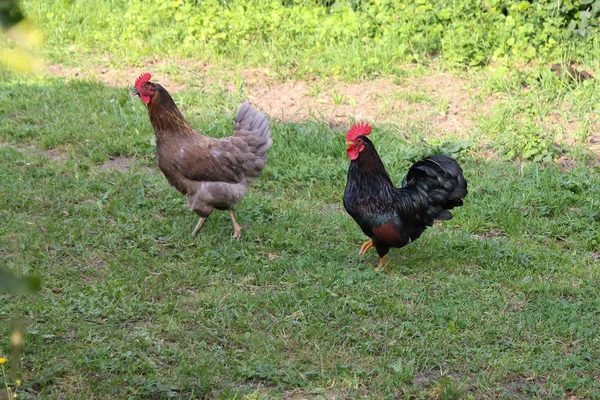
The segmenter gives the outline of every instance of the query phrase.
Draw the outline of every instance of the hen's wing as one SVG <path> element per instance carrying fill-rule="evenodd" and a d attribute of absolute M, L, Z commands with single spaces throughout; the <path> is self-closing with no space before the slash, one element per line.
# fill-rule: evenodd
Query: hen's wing
<path fill-rule="evenodd" d="M 265 166 L 267 157 L 267 149 L 271 146 L 272 142 L 270 138 L 269 121 L 266 115 L 253 109 L 248 103 L 243 103 L 240 107 L 237 114 L 233 136 L 220 139 L 216 139 L 203 136 L 196 136 L 180 149 L 180 153 L 175 163 L 178 170 L 188 179 L 194 181 L 204 181 L 238 183 L 247 178 L 257 177 Z"/>

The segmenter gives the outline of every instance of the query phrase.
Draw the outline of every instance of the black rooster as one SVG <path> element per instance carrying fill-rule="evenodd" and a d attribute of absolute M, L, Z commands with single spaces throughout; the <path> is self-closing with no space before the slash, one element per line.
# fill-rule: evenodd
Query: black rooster
<path fill-rule="evenodd" d="M 450 220 L 453 216 L 448 210 L 463 204 L 463 199 L 467 194 L 467 184 L 459 164 L 450 157 L 443 155 L 433 155 L 415 163 L 410 169 L 401 188 L 395 188 L 373 144 L 366 136 L 371 133 L 371 127 L 367 124 L 356 124 L 346 134 L 347 155 L 351 159 L 343 201 L 346 211 L 358 224 L 364 233 L 372 239 L 362 245 L 359 254 L 364 254 L 370 248 L 374 246 L 381 258 L 376 271 L 383 269 L 390 247 L 402 248 L 418 238 L 428 226 L 432 226 L 435 220 Z"/>

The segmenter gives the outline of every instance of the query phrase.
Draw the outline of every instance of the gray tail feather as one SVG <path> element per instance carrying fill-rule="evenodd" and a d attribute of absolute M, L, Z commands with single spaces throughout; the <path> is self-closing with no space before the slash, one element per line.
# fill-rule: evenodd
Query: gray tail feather
<path fill-rule="evenodd" d="M 270 122 L 268 118 L 263 112 L 257 111 L 248 103 L 244 102 L 238 110 L 235 123 L 235 136 L 247 136 L 250 134 L 255 137 L 264 138 L 264 144 L 260 148 L 265 151 L 271 146 L 272 142 L 270 135 L 270 130 L 269 126 Z"/>
<path fill-rule="evenodd" d="M 249 103 L 245 102 L 239 107 L 236 117 L 233 138 L 233 142 L 241 140 L 248 146 L 244 151 L 242 167 L 248 178 L 254 178 L 258 176 L 264 167 L 267 161 L 267 151 L 272 144 L 272 140 L 270 137 L 269 120 L 267 116 L 263 113 L 254 109 Z"/>

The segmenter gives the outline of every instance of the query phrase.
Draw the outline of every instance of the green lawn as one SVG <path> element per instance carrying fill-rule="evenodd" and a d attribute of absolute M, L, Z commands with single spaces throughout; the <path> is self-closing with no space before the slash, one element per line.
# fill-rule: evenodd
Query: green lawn
<path fill-rule="evenodd" d="M 357 256 L 365 237 L 341 205 L 348 164 L 344 143 L 345 126 L 334 128 L 317 117 L 299 122 L 273 120 L 269 163 L 235 213 L 244 228 L 242 239 L 234 242 L 228 213 L 215 212 L 195 238 L 189 235 L 198 218 L 188 210 L 184 197 L 169 186 L 156 165 L 154 135 L 144 105 L 125 88 L 78 78 L 64 79 L 46 73 L 31 77 L 0 70 L 0 271 L 41 277 L 41 289 L 35 294 L 0 294 L 0 357 L 13 364 L 10 347 L 11 324 L 22 319 L 26 330 L 21 369 L 9 380 L 0 374 L 0 400 L 6 399 L 4 385 L 20 380 L 19 399 L 325 399 L 600 398 L 600 167 L 597 149 L 600 87 L 596 79 L 578 83 L 557 79 L 546 65 L 553 56 L 585 53 L 586 69 L 598 67 L 595 38 L 582 49 L 561 41 L 524 58 L 491 60 L 497 51 L 521 54 L 546 36 L 506 25 L 497 9 L 468 20 L 470 2 L 460 1 L 434 8 L 431 1 L 408 3 L 405 15 L 371 14 L 359 20 L 346 1 L 332 12 L 263 1 L 252 11 L 261 15 L 232 27 L 233 37 L 221 37 L 231 19 L 248 10 L 231 5 L 229 13 L 188 35 L 186 29 L 200 24 L 192 1 L 145 2 L 129 0 L 35 2 L 26 0 L 22 6 L 47 35 L 42 53 L 48 62 L 86 69 L 97 68 L 155 70 L 146 57 L 156 54 L 164 62 L 156 73 L 184 88 L 171 94 L 193 126 L 212 136 L 230 136 L 237 107 L 247 96 L 241 73 L 226 77 L 238 87 L 236 93 L 200 83 L 195 70 L 209 60 L 223 74 L 250 66 L 270 68 L 275 80 L 315 79 L 312 91 L 334 93 L 333 102 L 345 102 L 335 84 L 386 76 L 395 81 L 446 71 L 467 82 L 475 108 L 470 128 L 455 137 L 438 134 L 426 120 L 413 121 L 404 114 L 394 123 L 376 124 L 371 136 L 393 180 L 399 184 L 413 161 L 439 151 L 459 159 L 469 184 L 469 194 L 453 220 L 437 224 L 409 247 L 390 251 L 385 273 L 373 272 L 379 260 L 375 252 Z M 422 91 L 397 93 L 404 102 L 434 106 L 440 115 L 453 117 L 444 99 Z M 206 14 L 229 2 L 209 0 L 199 3 Z M 522 27 L 537 15 L 521 1 Z M 389 29 L 364 37 L 363 29 Z M 265 35 L 251 36 L 265 24 Z M 158 11 L 169 15 L 161 26 Z M 372 2 L 388 8 L 395 2 Z M 511 46 L 504 40 L 516 32 Z M 419 68 L 403 68 L 413 60 Z"/>
<path fill-rule="evenodd" d="M 239 221 L 247 227 L 241 240 L 233 242 L 227 213 L 214 213 L 197 237 L 188 234 L 197 220 L 155 167 L 152 130 L 142 103 L 124 90 L 89 82 L 20 78 L 5 72 L 0 93 L 0 116 L 5 122 L 0 132 L 1 201 L 0 249 L 3 265 L 14 272 L 42 276 L 42 290 L 38 295 L 0 296 L 2 321 L 24 315 L 27 331 L 23 360 L 21 398 L 240 398 L 282 398 L 493 397 L 592 397 L 600 395 L 598 337 L 600 318 L 599 271 L 600 171 L 574 150 L 575 166 L 565 171 L 557 164 L 521 164 L 485 158 L 470 150 L 458 156 L 470 185 L 470 193 L 452 221 L 434 226 L 420 240 L 404 249 L 391 251 L 386 273 L 373 273 L 378 258 L 373 252 L 362 258 L 356 254 L 365 237 L 340 205 L 347 169 L 343 132 L 317 123 L 272 123 L 273 145 L 268 166 L 238 210 Z M 208 95 L 192 90 L 177 96 L 193 124 L 218 137 L 229 134 L 238 98 Z M 396 182 L 400 182 L 411 161 L 431 151 L 376 129 L 372 136 Z M 10 327 L 0 324 L 0 337 L 9 337 Z M 125 161 L 121 172 L 108 157 Z M 8 354 L 8 342 L 0 342 L 0 354 Z"/>

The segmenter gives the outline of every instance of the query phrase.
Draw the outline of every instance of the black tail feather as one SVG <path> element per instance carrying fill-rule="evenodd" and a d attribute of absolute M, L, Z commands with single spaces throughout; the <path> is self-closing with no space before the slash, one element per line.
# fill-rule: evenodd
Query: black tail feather
<path fill-rule="evenodd" d="M 444 155 L 433 155 L 415 163 L 410 169 L 405 180 L 404 188 L 409 189 L 413 188 L 416 193 L 420 197 L 429 205 L 427 216 L 434 220 L 448 220 L 452 218 L 452 214 L 448 211 L 463 204 L 463 199 L 468 193 L 467 184 L 460 166 L 456 161 L 449 157 Z"/>

